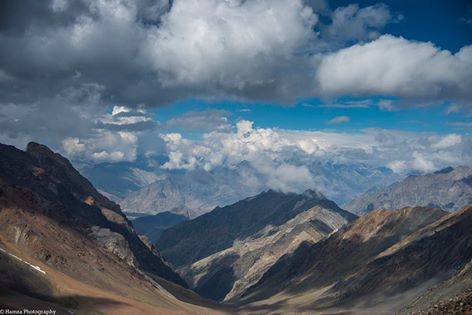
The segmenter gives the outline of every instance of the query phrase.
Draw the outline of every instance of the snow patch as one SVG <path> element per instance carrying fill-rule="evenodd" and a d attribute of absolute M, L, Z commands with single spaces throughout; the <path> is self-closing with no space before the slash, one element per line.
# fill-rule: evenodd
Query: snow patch
<path fill-rule="evenodd" d="M 46 274 L 46 272 L 44 271 L 39 267 L 31 264 L 16 256 L 12 254 L 1 248 L 0 247 L 0 251 L 16 259 L 25 264 L 26 264 L 35 270 L 43 274 Z"/>

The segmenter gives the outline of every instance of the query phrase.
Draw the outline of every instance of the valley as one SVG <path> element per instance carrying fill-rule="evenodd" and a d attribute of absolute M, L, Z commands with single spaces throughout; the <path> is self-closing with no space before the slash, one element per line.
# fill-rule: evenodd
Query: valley
<path fill-rule="evenodd" d="M 466 301 L 472 285 L 471 269 L 472 253 L 472 205 L 458 206 L 468 202 L 469 168 L 461 167 L 425 176 L 440 176 L 451 188 L 455 195 L 431 192 L 446 185 L 426 186 L 430 193 L 422 194 L 417 205 L 395 209 L 383 207 L 357 215 L 343 209 L 320 192 L 311 189 L 301 193 L 287 193 L 269 190 L 191 219 L 171 212 L 128 219 L 117 204 L 102 195 L 63 157 L 40 144 L 30 143 L 25 152 L 2 144 L 0 148 L 0 268 L 1 306 L 11 308 L 35 307 L 54 308 L 60 315 L 78 311 L 99 314 L 191 314 L 320 314 L 346 312 L 354 314 L 409 314 L 433 308 L 437 303 L 444 309 L 460 307 L 447 301 Z M 458 194 L 457 189 L 462 189 L 457 208 L 443 210 L 431 205 L 447 203 Z M 419 195 L 423 186 L 422 178 L 415 178 Z M 406 184 L 398 182 L 391 187 L 411 186 L 407 177 Z"/>

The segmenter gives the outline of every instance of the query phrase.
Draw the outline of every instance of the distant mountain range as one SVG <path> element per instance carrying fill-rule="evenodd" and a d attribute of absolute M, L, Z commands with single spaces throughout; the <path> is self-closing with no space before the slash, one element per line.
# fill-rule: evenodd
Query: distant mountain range
<path fill-rule="evenodd" d="M 460 166 L 455 168 L 449 167 L 430 174 L 419 176 L 409 176 L 405 179 L 380 190 L 368 192 L 348 203 L 343 206 L 347 210 L 360 214 L 381 208 L 394 209 L 410 206 L 421 206 L 438 207 L 447 211 L 453 211 L 472 203 L 472 168 L 467 166 Z"/>
<path fill-rule="evenodd" d="M 315 191 L 309 190 L 301 194 L 286 194 L 270 190 L 223 208 L 218 208 L 191 221 L 184 222 L 163 232 L 157 244 L 166 259 L 171 263 L 199 294 L 217 300 L 230 300 L 236 298 L 261 278 L 265 271 L 281 257 L 295 250 L 302 241 L 317 242 L 357 217 L 339 208 L 336 204 Z"/>
<path fill-rule="evenodd" d="M 134 163 L 123 162 L 119 163 L 105 163 L 83 168 L 84 174 L 99 188 L 101 192 L 119 203 L 124 210 L 149 214 L 154 214 L 168 211 L 187 216 L 194 217 L 210 211 L 216 207 L 229 205 L 243 199 L 257 194 L 270 188 L 265 177 L 247 162 L 242 162 L 236 168 L 217 167 L 209 171 L 201 169 L 187 170 L 167 170 L 160 168 L 158 161 L 138 161 Z M 315 187 L 329 198 L 340 203 L 346 202 L 361 193 L 374 188 L 381 188 L 401 178 L 401 176 L 384 167 L 370 167 L 360 163 L 354 164 L 344 164 L 328 162 L 315 162 L 306 166 L 312 175 Z M 310 187 L 304 187 L 299 193 Z"/>

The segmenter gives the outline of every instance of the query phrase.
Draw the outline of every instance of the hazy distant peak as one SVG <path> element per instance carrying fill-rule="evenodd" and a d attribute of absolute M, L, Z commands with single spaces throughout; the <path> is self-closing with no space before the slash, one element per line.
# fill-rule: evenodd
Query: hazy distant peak
<path fill-rule="evenodd" d="M 468 204 L 472 203 L 472 168 L 468 166 L 459 166 L 455 168 L 449 167 L 429 174 L 416 176 L 409 176 L 402 181 L 393 184 L 383 189 L 373 192 L 368 192 L 362 195 L 343 206 L 350 211 L 360 213 L 369 212 L 376 209 L 383 208 L 390 208 L 397 209 L 409 206 L 422 206 L 435 207 L 450 211 L 456 210 Z"/>

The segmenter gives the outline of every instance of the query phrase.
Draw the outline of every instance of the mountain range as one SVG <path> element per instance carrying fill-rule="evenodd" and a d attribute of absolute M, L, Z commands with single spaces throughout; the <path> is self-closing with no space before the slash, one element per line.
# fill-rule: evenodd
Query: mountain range
<path fill-rule="evenodd" d="M 349 224 L 323 241 L 315 244 L 303 244 L 293 254 L 278 261 L 264 276 L 259 282 L 248 290 L 243 299 L 255 308 L 263 305 L 283 303 L 281 309 L 287 308 L 291 311 L 325 309 L 350 311 L 356 313 L 383 313 L 387 314 L 408 313 L 432 306 L 439 300 L 450 299 L 471 289 L 470 264 L 472 257 L 472 206 L 467 206 L 453 213 L 447 213 L 441 210 L 432 208 L 406 208 L 399 210 L 382 210 L 374 211 Z"/>
<path fill-rule="evenodd" d="M 301 194 L 286 194 L 270 190 L 226 207 L 216 209 L 191 221 L 184 222 L 164 231 L 157 245 L 166 258 L 192 286 L 202 296 L 218 300 L 231 300 L 238 296 L 249 286 L 257 282 L 267 269 L 282 256 L 296 249 L 302 241 L 317 242 L 356 217 L 350 213 L 343 210 L 318 192 L 309 190 Z"/>
<path fill-rule="evenodd" d="M 120 204 L 125 211 L 152 214 L 169 211 L 177 214 L 181 214 L 192 218 L 212 210 L 216 207 L 229 205 L 248 197 L 255 195 L 271 188 L 267 180 L 267 176 L 261 173 L 249 163 L 243 162 L 232 168 L 220 166 L 210 170 L 199 169 L 183 170 L 169 170 L 161 168 L 162 160 L 139 160 L 135 162 L 105 163 L 82 167 L 82 171 L 102 193 Z M 329 198 L 339 203 L 347 202 L 356 196 L 368 190 L 382 188 L 402 177 L 385 167 L 371 167 L 360 163 L 344 164 L 325 161 L 319 161 L 306 165 L 313 179 L 313 185 Z M 302 193 L 307 188 L 301 187 L 294 192 Z"/>
<path fill-rule="evenodd" d="M 152 310 L 157 313 L 187 313 L 190 308 L 199 309 L 179 300 L 176 295 L 184 299 L 194 293 L 185 289 L 188 285 L 163 260 L 159 252 L 144 238 L 139 236 L 118 205 L 103 196 L 83 177 L 72 166 L 68 160 L 37 143 L 29 143 L 25 152 L 8 145 L 0 145 L 0 267 L 2 271 L 0 304 L 15 309 L 27 306 L 54 308 L 69 314 L 69 310 L 89 312 L 104 310 L 108 313 L 132 311 L 146 314 Z"/>
<path fill-rule="evenodd" d="M 218 207 L 193 219 L 170 212 L 129 220 L 118 205 L 103 195 L 62 156 L 37 143 L 29 143 L 25 151 L 0 144 L 0 291 L 0 306 L 9 309 L 37 308 L 54 309 L 60 314 L 297 314 L 301 313 L 318 314 L 465 314 L 472 312 L 472 208 L 469 203 L 470 167 L 449 168 L 423 176 L 411 176 L 384 189 L 369 192 L 363 197 L 374 195 L 388 201 L 356 210 L 361 216 L 346 211 L 319 191 L 311 189 L 298 194 L 267 190 L 224 207 Z M 395 207 L 411 201 L 411 206 Z"/>
<path fill-rule="evenodd" d="M 460 166 L 455 168 L 450 167 L 428 174 L 420 176 L 411 175 L 402 181 L 394 183 L 386 188 L 375 191 L 368 192 L 351 201 L 343 206 L 347 210 L 360 214 L 381 208 L 393 208 L 395 209 L 410 206 L 423 206 L 438 207 L 447 211 L 454 211 L 472 203 L 472 168 L 467 166 Z"/>

